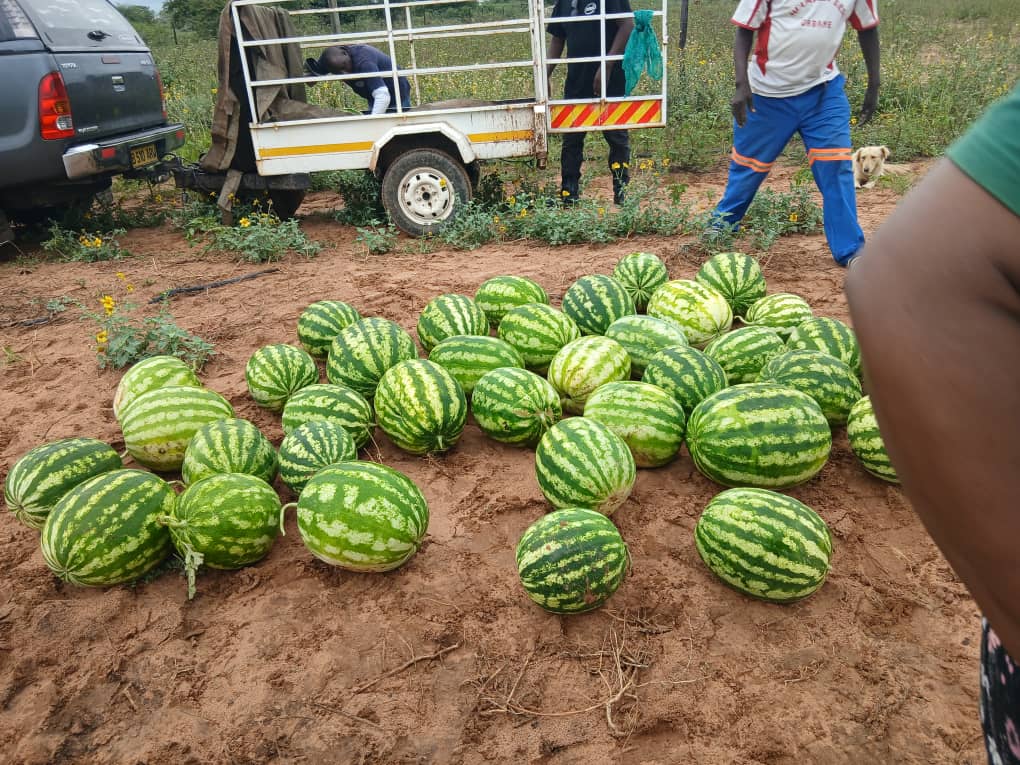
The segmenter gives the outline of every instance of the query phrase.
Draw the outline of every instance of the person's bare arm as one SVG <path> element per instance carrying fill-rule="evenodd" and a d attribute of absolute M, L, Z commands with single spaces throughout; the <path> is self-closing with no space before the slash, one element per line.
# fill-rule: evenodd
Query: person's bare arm
<path fill-rule="evenodd" d="M 858 31 L 858 39 L 867 70 L 868 82 L 866 91 L 858 119 L 858 124 L 863 125 L 870 121 L 877 109 L 881 79 L 880 74 L 880 49 L 878 27 Z"/>
<path fill-rule="evenodd" d="M 565 42 L 564 38 L 554 36 L 550 36 L 549 43 L 547 47 L 547 79 L 551 76 L 557 64 L 556 60 L 562 56 Z"/>
<path fill-rule="evenodd" d="M 608 55 L 622 55 L 624 52 L 631 33 L 634 27 L 634 23 L 632 18 L 622 18 L 618 20 L 618 27 L 610 47 Z M 602 91 L 601 66 L 596 71 L 593 82 L 593 89 L 596 96 L 601 95 Z M 618 62 L 616 61 L 606 61 L 606 76 L 609 76 Z"/>
<path fill-rule="evenodd" d="M 753 111 L 753 96 L 749 85 L 747 68 L 755 31 L 742 27 L 737 26 L 734 44 L 734 57 L 735 91 L 731 103 L 731 111 L 737 124 L 742 127 L 746 123 L 747 111 Z"/>
<path fill-rule="evenodd" d="M 1020 367 L 1020 219 L 947 160 L 943 161 L 905 198 L 870 241 L 847 275 L 846 291 L 863 354 L 867 382 L 886 447 L 916 511 L 1013 656 L 1020 654 Z"/>

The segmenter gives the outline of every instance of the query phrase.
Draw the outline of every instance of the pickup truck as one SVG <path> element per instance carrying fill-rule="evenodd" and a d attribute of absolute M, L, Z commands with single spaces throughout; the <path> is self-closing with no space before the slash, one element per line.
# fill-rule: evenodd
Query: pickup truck
<path fill-rule="evenodd" d="M 169 123 L 161 79 L 150 50 L 128 21 L 106 0 L 0 0 L 0 147 L 0 242 L 11 239 L 7 219 L 34 220 L 73 206 L 88 207 L 96 195 L 109 189 L 114 175 L 166 178 L 170 169 L 163 159 L 185 142 L 184 125 Z"/>

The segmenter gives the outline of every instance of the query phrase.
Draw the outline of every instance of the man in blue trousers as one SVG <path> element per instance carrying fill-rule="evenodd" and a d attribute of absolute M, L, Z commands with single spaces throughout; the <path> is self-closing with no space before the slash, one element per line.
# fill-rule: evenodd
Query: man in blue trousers
<path fill-rule="evenodd" d="M 845 79 L 834 62 L 848 23 L 856 30 L 868 73 L 868 84 L 858 123 L 863 125 L 871 118 L 877 105 L 880 80 L 877 0 L 741 0 L 732 20 L 737 27 L 734 53 L 736 88 L 731 107 L 735 122 L 733 146 L 726 190 L 716 209 L 717 220 L 732 226 L 739 224 L 773 164 L 794 134 L 799 133 L 804 143 L 812 173 L 823 198 L 824 231 L 835 262 L 845 267 L 864 245 L 864 236 L 857 218 L 850 135 L 850 106 L 844 89 Z M 756 31 L 757 37 L 753 58 L 749 59 Z"/>

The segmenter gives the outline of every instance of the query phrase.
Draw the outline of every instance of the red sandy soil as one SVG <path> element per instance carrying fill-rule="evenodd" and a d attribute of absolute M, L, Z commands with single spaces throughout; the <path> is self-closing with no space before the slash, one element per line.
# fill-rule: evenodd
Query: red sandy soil
<path fill-rule="evenodd" d="M 293 514 L 268 558 L 240 572 L 203 571 L 191 603 L 180 571 L 170 571 L 148 583 L 97 590 L 62 584 L 45 568 L 36 533 L 5 512 L 0 518 L 0 750 L 10 763 L 585 763 L 982 763 L 977 704 L 979 612 L 926 534 L 899 489 L 866 475 L 838 430 L 829 463 L 814 480 L 789 492 L 818 511 L 832 527 L 836 546 L 830 578 L 818 593 L 796 605 L 777 606 L 747 599 L 716 581 L 699 559 L 691 537 L 697 517 L 718 488 L 696 472 L 687 453 L 666 468 L 640 471 L 632 498 L 612 516 L 632 551 L 633 571 L 605 608 L 568 619 L 545 613 L 527 599 L 516 578 L 513 547 L 526 527 L 548 510 L 533 475 L 533 454 L 488 441 L 470 421 L 459 444 L 447 455 L 423 459 L 402 453 L 377 431 L 378 447 L 363 455 L 405 472 L 423 488 L 432 513 L 425 546 L 406 566 L 386 574 L 352 574 L 315 560 L 300 541 Z M 679 238 L 639 238 L 607 245 L 551 248 L 535 242 L 500 244 L 469 252 L 402 253 L 367 257 L 350 230 L 313 214 L 302 225 L 326 246 L 316 259 L 288 257 L 258 279 L 171 300 L 179 324 L 215 343 L 217 354 L 200 377 L 279 444 L 280 417 L 259 409 L 248 396 L 242 371 L 249 354 L 264 344 L 295 341 L 296 318 L 311 301 L 333 297 L 412 330 L 427 300 L 443 292 L 472 293 L 485 278 L 506 272 L 533 277 L 557 300 L 576 277 L 610 270 L 622 254 L 641 249 L 663 256 L 674 278 L 691 278 L 700 264 Z M 93 305 L 103 292 L 126 298 L 116 272 L 125 272 L 137 304 L 168 288 L 228 278 L 260 269 L 189 248 L 179 233 L 169 228 L 131 231 L 123 240 L 133 259 L 92 264 L 0 262 L 0 342 L 14 354 L 1 368 L 0 477 L 27 449 L 61 436 L 88 435 L 124 447 L 110 404 L 121 373 L 96 369 L 92 323 L 77 321 L 73 310 L 48 325 L 19 329 L 11 323 L 41 315 L 46 299 L 67 295 Z M 797 291 L 821 314 L 848 320 L 841 269 L 832 262 L 821 235 L 784 238 L 761 258 L 771 291 Z M 897 202 L 894 192 L 880 188 L 861 193 L 861 222 L 872 231 Z M 695 192 L 721 189 L 721 175 L 681 177 Z M 327 209 L 337 203 L 335 195 L 319 193 L 304 210 Z"/>

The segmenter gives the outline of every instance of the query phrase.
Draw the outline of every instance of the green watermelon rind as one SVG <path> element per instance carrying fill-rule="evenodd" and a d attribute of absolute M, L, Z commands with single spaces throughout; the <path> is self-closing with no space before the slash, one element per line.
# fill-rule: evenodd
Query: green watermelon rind
<path fill-rule="evenodd" d="M 697 281 L 713 288 L 723 295 L 731 307 L 734 316 L 742 316 L 755 301 L 765 296 L 767 292 L 766 280 L 756 259 L 743 253 L 735 252 L 716 253 L 701 266 L 695 277 Z"/>
<path fill-rule="evenodd" d="M 661 259 L 652 253 L 642 252 L 633 252 L 620 259 L 614 268 L 612 276 L 620 282 L 629 293 L 634 303 L 636 310 L 640 312 L 645 310 L 649 299 L 656 289 L 669 280 L 669 276 L 667 268 Z"/>
<path fill-rule="evenodd" d="M 436 297 L 429 301 L 419 315 L 417 326 L 417 334 L 424 350 L 429 353 L 438 343 L 449 337 L 465 335 L 478 335 L 487 336 L 489 332 L 489 321 L 484 311 L 469 296 L 453 293 L 447 293 Z"/>
<path fill-rule="evenodd" d="M 681 327 L 670 320 L 658 319 L 645 315 L 632 315 L 620 318 L 608 327 L 604 336 L 617 342 L 626 350 L 631 360 L 631 369 L 632 375 L 639 378 L 643 373 L 648 363 L 655 354 L 666 348 L 687 345 L 688 341 Z"/>
<path fill-rule="evenodd" d="M 375 425 L 375 420 L 371 405 L 364 396 L 348 386 L 330 383 L 318 383 L 307 386 L 296 393 L 287 401 L 282 413 L 281 422 L 284 433 L 288 434 L 301 425 L 314 420 L 328 420 L 339 424 L 349 432 L 354 440 L 356 448 L 360 450 L 370 439 Z"/>
<path fill-rule="evenodd" d="M 248 359 L 245 369 L 245 377 L 249 392 L 253 400 L 260 406 L 274 412 L 281 411 L 289 397 L 302 388 L 319 381 L 319 371 L 312 356 L 306 351 L 295 346 L 280 343 L 264 346 L 255 351 Z"/>
<path fill-rule="evenodd" d="M 474 296 L 474 301 L 485 313 L 491 327 L 496 328 L 506 313 L 516 307 L 533 303 L 550 304 L 549 296 L 540 284 L 526 277 L 504 275 L 489 278 L 481 284 Z"/>
<path fill-rule="evenodd" d="M 847 420 L 847 434 L 851 449 L 866 471 L 876 477 L 893 484 L 899 484 L 900 480 L 886 450 L 873 409 L 870 396 L 863 396 L 850 410 Z"/>
<path fill-rule="evenodd" d="M 600 274 L 582 276 L 571 284 L 564 294 L 561 305 L 563 313 L 573 320 L 583 335 L 604 335 L 609 326 L 619 318 L 637 313 L 634 302 L 624 285 L 612 277 Z"/>
<path fill-rule="evenodd" d="M 357 460 L 358 450 L 350 433 L 339 424 L 326 420 L 312 420 L 299 426 L 284 436 L 279 448 L 279 475 L 284 484 L 296 494 L 300 493 L 312 476 L 324 467 L 341 462 Z"/>
<path fill-rule="evenodd" d="M 309 305 L 304 309 L 298 319 L 296 333 L 301 346 L 311 355 L 318 358 L 327 356 L 333 339 L 340 331 L 361 319 L 359 312 L 347 303 L 339 300 L 320 300 Z"/>
<path fill-rule="evenodd" d="M 851 409 L 863 395 L 860 382 L 854 371 L 841 360 L 822 351 L 808 350 L 796 350 L 782 353 L 772 358 L 763 367 L 758 378 L 758 382 L 770 382 L 791 387 L 806 394 L 816 401 L 831 426 L 845 425 Z"/>
<path fill-rule="evenodd" d="M 547 380 L 525 369 L 513 368 L 501 368 L 486 373 L 475 386 L 471 402 L 472 414 L 481 431 L 496 441 L 517 446 L 535 446 L 548 429 L 562 419 L 563 413 L 559 394 Z"/>
<path fill-rule="evenodd" d="M 705 354 L 717 361 L 724 370 L 730 384 L 736 384 L 756 382 L 763 366 L 774 357 L 785 352 L 785 341 L 775 329 L 768 327 L 749 326 L 736 329 L 717 338 L 707 345 L 704 350 Z"/>
<path fill-rule="evenodd" d="M 430 361 L 418 359 L 401 362 L 387 371 L 380 380 L 375 399 L 376 416 L 379 426 L 398 447 L 412 454 L 425 454 L 443 452 L 453 447 L 461 436 L 466 422 L 467 410 L 466 395 L 457 380 L 442 367 Z"/>
<path fill-rule="evenodd" d="M 567 344 L 557 352 L 550 363 L 546 378 L 560 394 L 563 411 L 572 414 L 581 414 L 588 398 L 596 389 L 605 384 L 629 379 L 631 372 L 631 360 L 625 349 L 614 340 L 601 336 L 584 336 Z"/>
<path fill-rule="evenodd" d="M 729 383 L 724 369 L 713 359 L 700 350 L 687 346 L 675 346 L 661 351 L 650 359 L 640 381 L 656 385 L 670 394 L 683 407 L 685 414 L 689 416 L 697 404 L 709 395 L 727 387 Z"/>
<path fill-rule="evenodd" d="M 521 355 L 528 370 L 545 375 L 551 361 L 558 351 L 568 343 L 581 337 L 581 332 L 576 323 L 562 312 L 548 305 L 532 303 L 508 311 L 501 321 L 497 332 L 498 336 L 516 349 Z"/>
<path fill-rule="evenodd" d="M 690 345 L 701 348 L 730 329 L 733 321 L 733 313 L 725 297 L 716 290 L 697 281 L 680 279 L 667 282 L 657 289 L 650 298 L 646 311 L 649 316 L 673 321 L 683 329 Z"/>
<path fill-rule="evenodd" d="M 181 471 L 183 483 L 190 485 L 214 474 L 239 473 L 252 475 L 268 483 L 272 482 L 276 476 L 278 465 L 276 450 L 271 441 L 251 422 L 241 419 L 224 419 L 205 424 L 196 431 L 185 450 Z"/>
<path fill-rule="evenodd" d="M 329 383 L 348 386 L 369 400 L 373 398 L 380 379 L 389 368 L 401 361 L 418 358 L 418 353 L 413 339 L 408 332 L 394 322 L 378 317 L 369 317 L 354 323 L 337 334 L 331 345 L 327 360 L 326 375 Z"/>
<path fill-rule="evenodd" d="M 674 398 L 657 386 L 641 382 L 625 381 L 606 384 L 597 389 L 587 401 L 584 410 L 584 417 L 602 423 L 624 440 L 630 450 L 638 468 L 656 468 L 667 464 L 678 456 L 685 434 L 685 417 L 682 407 Z"/>
<path fill-rule="evenodd" d="M 466 395 L 471 395 L 479 380 L 490 371 L 500 368 L 510 367 L 525 368 L 524 360 L 520 353 L 511 345 L 496 337 L 471 335 L 472 336 L 452 336 L 438 343 L 429 353 L 429 360 L 440 365 L 450 373 L 460 384 Z"/>
<path fill-rule="evenodd" d="M 174 386 L 202 387 L 202 384 L 192 368 L 182 360 L 174 356 L 159 355 L 149 357 L 134 364 L 124 373 L 119 382 L 113 400 L 114 417 L 119 421 L 122 411 L 136 398 L 143 393 L 163 387 Z"/>

